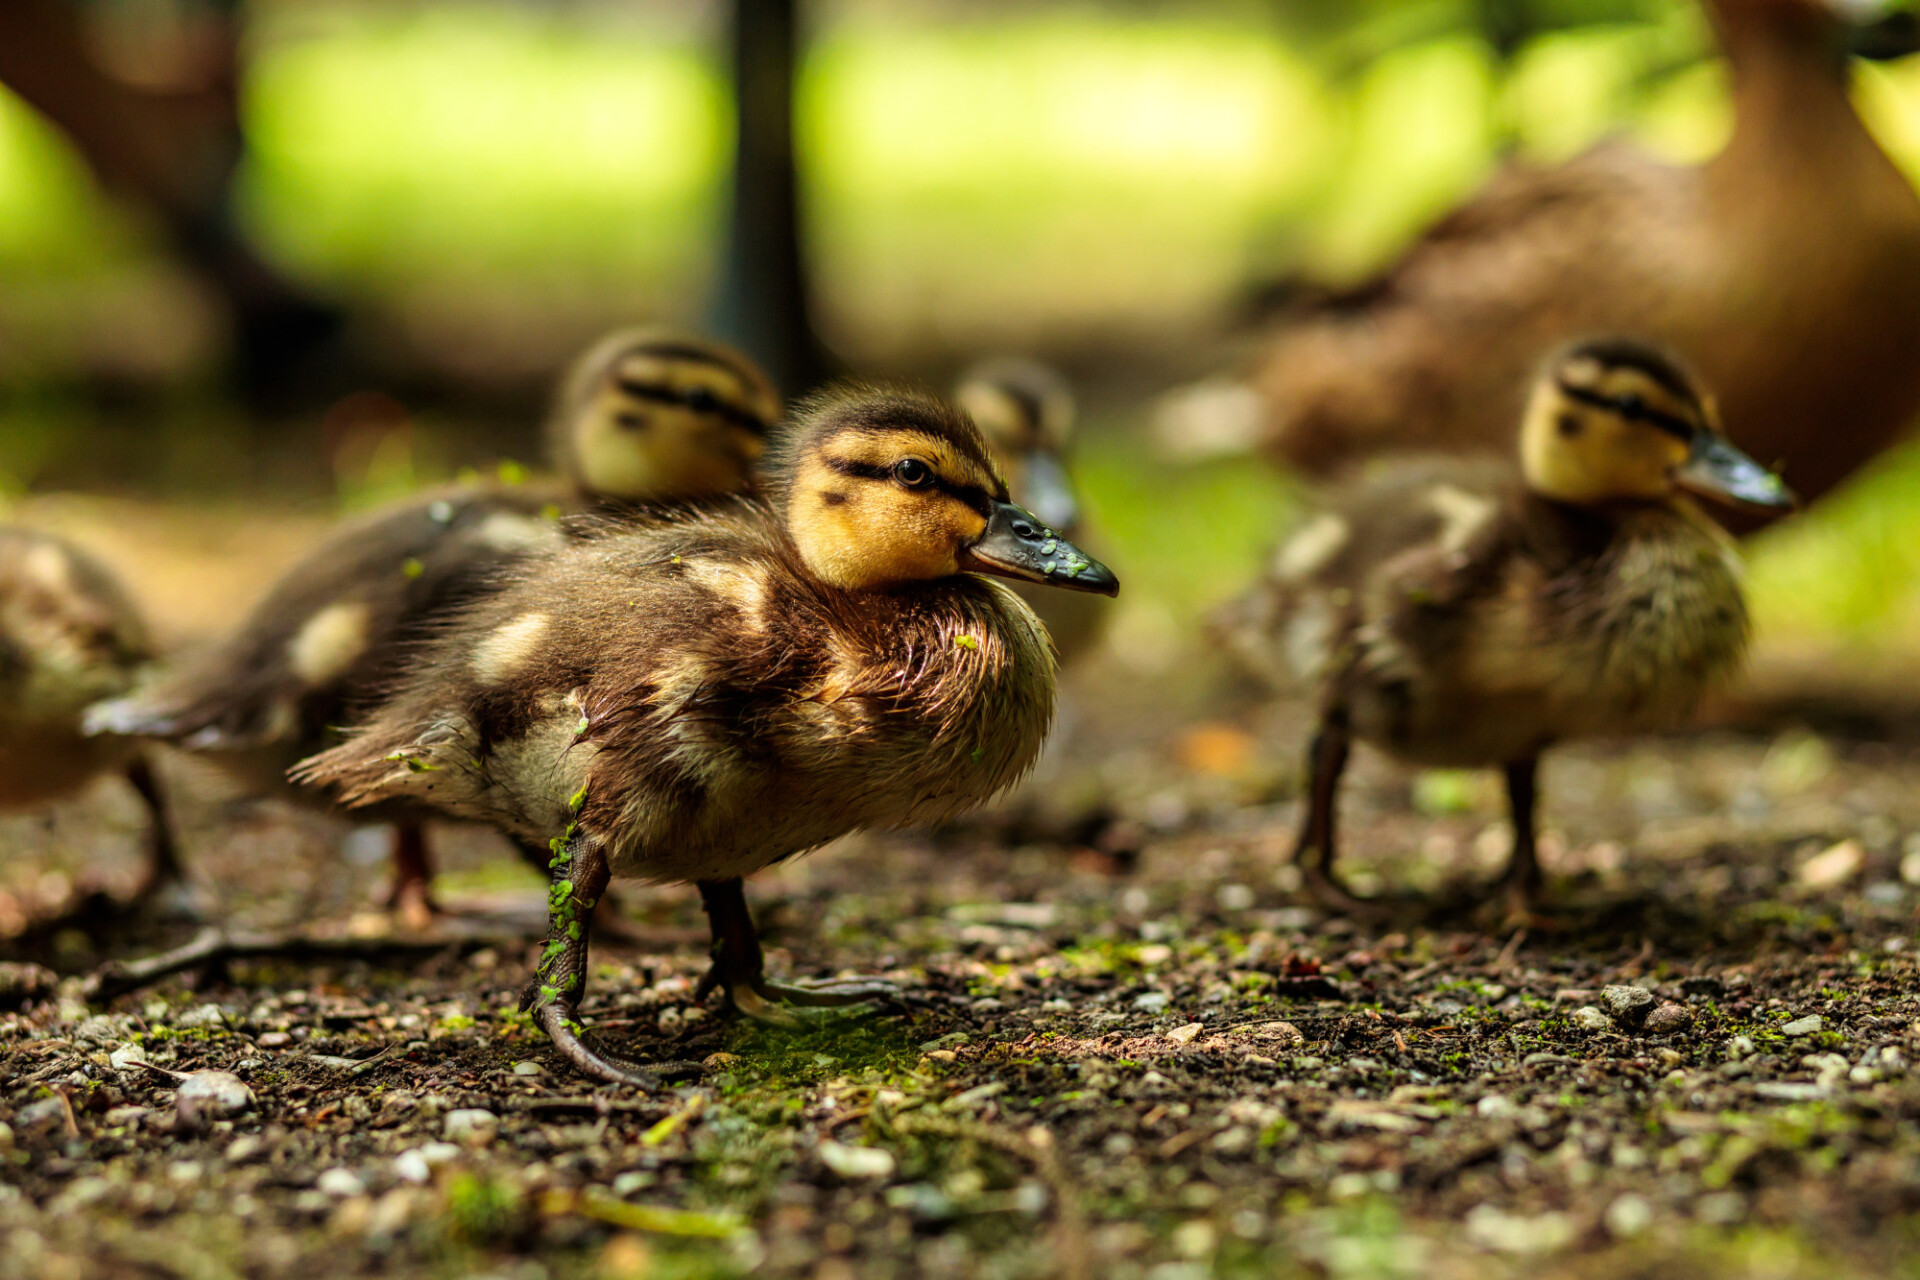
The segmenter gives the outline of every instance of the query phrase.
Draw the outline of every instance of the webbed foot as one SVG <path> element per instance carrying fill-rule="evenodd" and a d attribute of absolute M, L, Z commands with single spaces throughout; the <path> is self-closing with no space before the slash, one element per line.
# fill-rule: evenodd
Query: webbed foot
<path fill-rule="evenodd" d="M 713 932 L 713 963 L 696 989 L 696 1000 L 718 990 L 725 993 L 729 1005 L 742 1015 L 770 1025 L 793 1028 L 869 1016 L 899 1002 L 902 993 L 896 985 L 874 978 L 829 979 L 782 984 L 769 981 L 765 976 L 763 955 L 753 922 L 745 904 L 741 879 L 698 883 Z"/>

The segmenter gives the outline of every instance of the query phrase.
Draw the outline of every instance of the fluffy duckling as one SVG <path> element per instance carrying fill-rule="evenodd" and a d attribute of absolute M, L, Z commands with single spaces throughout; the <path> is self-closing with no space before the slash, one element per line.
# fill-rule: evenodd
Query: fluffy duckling
<path fill-rule="evenodd" d="M 1530 909 L 1541 889 L 1534 824 L 1537 761 L 1544 748 L 1567 738 L 1649 730 L 1683 721 L 1704 689 L 1737 669 L 1749 630 L 1732 540 L 1681 491 L 1772 509 L 1793 504 L 1785 485 L 1726 441 L 1710 398 L 1668 355 L 1636 341 L 1581 341 L 1555 355 L 1538 377 L 1519 432 L 1518 467 L 1498 459 L 1412 458 L 1381 465 L 1301 525 L 1274 556 L 1268 576 L 1225 623 L 1225 638 L 1250 667 L 1276 684 L 1299 680 L 1319 689 L 1319 726 L 1311 748 L 1308 808 L 1295 852 L 1317 897 L 1344 910 L 1360 906 L 1334 877 L 1336 788 L 1354 738 L 1408 761 L 1439 766 L 1501 766 L 1505 771 L 1514 827 L 1513 858 L 1505 880 L 1516 910 Z"/>
<path fill-rule="evenodd" d="M 702 989 L 722 988 L 743 1012 L 781 1018 L 792 1008 L 858 1002 L 872 992 L 781 988 L 767 982 L 740 878 L 860 828 L 935 822 L 977 805 L 1014 782 L 1034 761 L 1053 715 L 1056 659 L 1038 619 L 998 578 L 1115 594 L 1115 576 L 1012 502 L 986 442 L 970 420 L 933 398 L 893 389 L 846 389 L 816 399 L 774 443 L 766 495 L 645 521 L 571 547 L 465 612 L 428 650 L 396 691 L 345 743 L 302 764 L 294 777 L 329 790 L 350 810 L 412 805 L 493 824 L 524 842 L 551 842 L 550 941 L 524 1002 L 567 1059 L 590 1076 L 649 1083 L 649 1072 L 588 1045 L 575 1021 L 585 981 L 590 908 L 614 876 L 697 883 L 714 929 L 715 963 Z"/>
<path fill-rule="evenodd" d="M 1079 500 L 1067 464 L 1078 412 L 1072 386 L 1057 371 L 1037 361 L 1018 357 L 996 357 L 972 365 L 956 380 L 954 401 L 972 417 L 990 443 L 1015 499 L 1058 532 L 1077 541 L 1084 538 Z M 1044 622 L 1064 665 L 1092 648 L 1106 611 L 1090 597 L 1016 585 L 1016 589 Z"/>
<path fill-rule="evenodd" d="M 1327 476 L 1383 450 L 1504 451 L 1538 361 L 1561 343 L 1595 332 L 1639 332 L 1687 354 L 1715 389 L 1741 446 L 1755 457 L 1783 464 L 1803 494 L 1817 498 L 1898 437 L 1920 403 L 1920 198 L 1864 125 L 1849 99 L 1846 0 L 1703 0 L 1731 73 L 1734 125 L 1726 147 L 1702 166 L 1670 165 L 1621 140 L 1610 140 L 1560 166 L 1514 165 L 1443 218 L 1375 280 L 1293 306 L 1273 325 L 1254 384 L 1267 405 L 1266 444 L 1292 466 Z"/>
<path fill-rule="evenodd" d="M 343 526 L 281 576 L 227 640 L 153 689 L 93 708 L 86 719 L 91 732 L 164 739 L 222 763 L 255 792 L 287 792 L 285 773 L 293 764 L 339 739 L 334 727 L 395 679 L 407 654 L 439 617 L 485 591 L 507 566 L 565 543 L 562 516 L 628 511 L 633 504 L 713 497 L 744 490 L 782 405 L 770 383 L 750 361 L 726 346 L 666 330 L 644 329 L 614 333 L 583 354 L 563 381 L 547 429 L 560 481 L 466 486 L 414 498 Z M 431 915 L 431 870 L 419 822 L 403 819 L 396 828 L 392 905 L 416 925 Z"/>
<path fill-rule="evenodd" d="M 78 548 L 49 534 L 16 527 L 0 527 L 0 808 L 22 808 L 69 793 L 104 772 L 119 770 L 143 799 L 151 814 L 147 869 L 135 902 L 181 879 L 169 817 L 148 761 L 135 744 L 91 738 L 82 731 L 82 714 L 92 702 L 130 690 L 154 656 L 146 627 L 124 590 L 105 568 Z"/>

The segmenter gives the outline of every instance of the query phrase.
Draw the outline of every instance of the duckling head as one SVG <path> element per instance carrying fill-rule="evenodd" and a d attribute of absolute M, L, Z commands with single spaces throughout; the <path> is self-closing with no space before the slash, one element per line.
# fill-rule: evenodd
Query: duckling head
<path fill-rule="evenodd" d="M 1054 528 L 1072 535 L 1078 522 L 1078 500 L 1065 465 L 1077 413 L 1073 389 L 1057 371 L 1036 361 L 1015 356 L 984 360 L 968 368 L 955 383 L 955 400 L 983 431 L 1020 501 Z"/>
<path fill-rule="evenodd" d="M 1620 337 L 1578 341 L 1549 359 L 1531 394 L 1520 436 L 1521 465 L 1529 487 L 1544 497 L 1573 505 L 1596 506 L 1617 502 L 1662 502 L 1685 489 L 1717 500 L 1766 508 L 1791 508 L 1797 500 L 1781 479 L 1734 446 L 1720 430 L 1717 410 L 1710 396 L 1672 356 L 1648 344 Z"/>
<path fill-rule="evenodd" d="M 881 590 L 970 572 L 1111 595 L 1119 591 L 1116 577 L 1029 510 L 1014 504 L 985 437 L 969 417 L 931 396 L 904 390 L 859 387 L 836 389 L 810 402 L 776 446 L 769 468 L 772 492 L 800 557 L 814 577 L 845 590 Z"/>
<path fill-rule="evenodd" d="M 563 380 L 548 427 L 558 466 L 585 494 L 634 502 L 697 499 L 745 490 L 781 410 L 779 396 L 766 376 L 745 356 L 722 344 L 665 329 L 633 329 L 612 333 L 580 357 Z"/>

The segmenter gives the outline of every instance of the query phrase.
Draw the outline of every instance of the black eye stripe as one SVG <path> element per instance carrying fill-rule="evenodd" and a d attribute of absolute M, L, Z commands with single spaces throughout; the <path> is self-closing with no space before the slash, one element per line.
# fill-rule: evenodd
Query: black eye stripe
<path fill-rule="evenodd" d="M 1653 408 L 1637 400 L 1629 403 L 1586 388 L 1576 387 L 1562 381 L 1557 383 L 1559 390 L 1570 399 L 1582 404 L 1609 412 L 1631 421 L 1642 422 L 1685 441 L 1691 441 L 1698 429 L 1696 425 L 1676 416 Z"/>
<path fill-rule="evenodd" d="M 934 471 L 934 480 L 931 488 L 962 503 L 984 517 L 990 514 L 993 500 L 984 489 L 976 485 L 960 484 L 949 480 Z M 823 460 L 828 467 L 846 476 L 871 480 L 893 480 L 892 467 L 823 454 Z"/>
<path fill-rule="evenodd" d="M 766 436 L 771 426 L 757 415 L 735 404 L 730 403 L 707 388 L 683 390 L 651 383 L 645 383 L 626 378 L 618 378 L 615 383 L 623 393 L 636 399 L 688 409 L 694 412 L 719 417 L 756 435 Z"/>

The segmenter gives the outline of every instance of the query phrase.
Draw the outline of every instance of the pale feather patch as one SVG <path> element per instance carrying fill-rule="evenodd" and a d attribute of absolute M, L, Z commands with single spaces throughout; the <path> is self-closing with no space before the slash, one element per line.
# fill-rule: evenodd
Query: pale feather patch
<path fill-rule="evenodd" d="M 1333 513 L 1328 512 L 1317 515 L 1300 528 L 1279 547 L 1274 556 L 1272 570 L 1273 576 L 1284 581 L 1298 581 L 1309 577 L 1327 565 L 1350 541 L 1351 530 L 1347 520 Z"/>
<path fill-rule="evenodd" d="M 317 685 L 330 681 L 345 673 L 367 651 L 369 608 L 365 602 L 345 601 L 332 604 L 318 611 L 303 624 L 288 646 L 288 661 L 294 674 L 307 683 Z"/>
<path fill-rule="evenodd" d="M 1427 495 L 1430 505 L 1443 522 L 1439 538 L 1440 547 L 1449 553 L 1462 551 L 1496 514 L 1496 504 L 1492 499 L 1470 493 L 1451 484 L 1440 484 L 1433 487 Z"/>
<path fill-rule="evenodd" d="M 502 551 L 537 551 L 559 546 L 563 540 L 563 534 L 553 522 L 537 518 L 505 512 L 496 512 L 486 517 L 475 530 L 475 537 L 488 547 Z"/>
<path fill-rule="evenodd" d="M 764 571 L 753 565 L 732 565 L 703 560 L 685 561 L 683 572 L 686 579 L 713 592 L 734 605 L 744 626 L 751 631 L 764 631 L 767 582 Z"/>
<path fill-rule="evenodd" d="M 538 650 L 550 625 L 550 616 L 544 613 L 535 612 L 521 615 L 496 628 L 475 646 L 471 662 L 471 669 L 476 678 L 484 684 L 497 684 L 515 674 Z"/>

